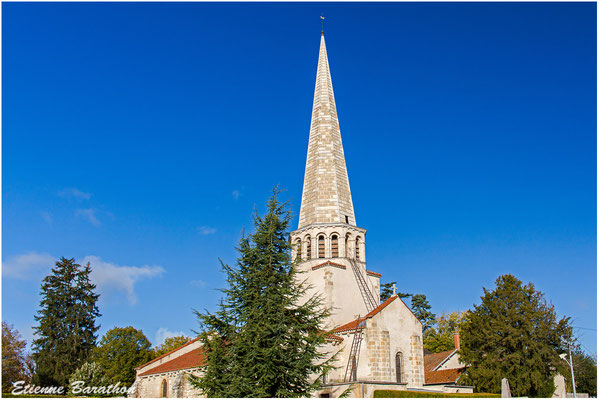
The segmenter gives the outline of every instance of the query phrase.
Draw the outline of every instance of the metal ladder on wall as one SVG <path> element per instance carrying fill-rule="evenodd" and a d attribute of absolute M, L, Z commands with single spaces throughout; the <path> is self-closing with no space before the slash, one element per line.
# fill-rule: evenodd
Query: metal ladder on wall
<path fill-rule="evenodd" d="M 353 339 L 349 357 L 348 362 L 346 369 L 344 378 L 344 382 L 355 381 L 357 380 L 357 368 L 360 350 L 362 339 L 363 329 L 365 325 L 365 321 L 362 321 L 355 330 Z M 358 315 L 358 321 L 360 318 Z"/>
<path fill-rule="evenodd" d="M 347 366 L 344 379 L 345 382 L 357 380 L 357 368 L 363 333 L 363 329 L 367 321 L 364 320 L 358 324 L 355 330 Z M 360 267 L 355 259 L 349 258 L 349 261 L 357 281 L 359 289 L 365 304 L 368 312 L 374 310 L 378 305 L 361 271 Z M 361 319 L 358 315 L 358 321 Z"/>
<path fill-rule="evenodd" d="M 365 304 L 368 312 L 374 310 L 378 305 L 373 294 L 372 293 L 369 288 L 357 262 L 355 259 L 349 258 L 349 261 L 351 265 L 359 287 L 359 289 Z"/>

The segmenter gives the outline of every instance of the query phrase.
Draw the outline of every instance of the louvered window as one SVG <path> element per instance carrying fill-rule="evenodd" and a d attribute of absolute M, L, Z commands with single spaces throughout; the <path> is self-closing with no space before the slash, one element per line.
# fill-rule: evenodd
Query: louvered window
<path fill-rule="evenodd" d="M 325 258 L 325 240 L 324 236 L 319 236 L 318 239 L 318 257 L 321 258 Z"/>
<path fill-rule="evenodd" d="M 338 237 L 337 235 L 333 235 L 331 238 L 331 245 L 332 257 L 334 258 L 339 257 L 339 244 Z"/>

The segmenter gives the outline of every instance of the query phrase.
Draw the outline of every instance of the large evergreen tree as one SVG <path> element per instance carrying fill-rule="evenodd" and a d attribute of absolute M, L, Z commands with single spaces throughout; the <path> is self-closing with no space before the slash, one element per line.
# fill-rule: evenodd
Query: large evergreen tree
<path fill-rule="evenodd" d="M 223 289 L 224 298 L 217 313 L 196 313 L 203 327 L 202 338 L 208 361 L 202 375 L 191 379 L 192 384 L 209 397 L 305 397 L 320 386 L 319 378 L 331 368 L 332 359 L 319 349 L 325 342 L 325 333 L 320 328 L 328 314 L 317 296 L 300 303 L 307 290 L 290 259 L 289 227 L 290 215 L 286 203 L 279 202 L 277 189 L 267 203 L 268 211 L 264 217 L 254 215 L 255 233 L 241 239 L 238 249 L 239 255 L 236 268 L 221 264 L 227 276 L 228 288 Z"/>
<path fill-rule="evenodd" d="M 547 303 L 541 292 L 536 291 L 532 283 L 523 285 L 521 281 L 511 275 L 502 275 L 496 281 L 496 288 L 492 290 L 483 289 L 482 303 L 467 314 L 465 323 L 461 327 L 461 346 L 460 359 L 469 366 L 460 383 L 474 385 L 479 392 L 501 393 L 501 378 L 508 378 L 512 395 L 517 396 L 542 397 L 551 397 L 554 391 L 553 376 L 564 365 L 558 355 L 563 352 L 562 347 L 563 338 L 571 334 L 568 317 L 558 321 L 553 306 Z"/>
<path fill-rule="evenodd" d="M 380 301 L 383 302 L 385 301 L 393 295 L 393 287 L 397 282 L 393 281 L 395 282 L 384 283 L 386 284 L 381 284 L 381 288 Z M 401 298 L 405 298 L 413 296 L 411 295 L 413 294 L 398 292 L 396 291 L 396 295 Z"/>
<path fill-rule="evenodd" d="M 34 332 L 37 337 L 33 342 L 33 355 L 36 365 L 35 380 L 37 384 L 66 386 L 70 375 L 85 362 L 95 346 L 97 329 L 96 319 L 100 314 L 96 304 L 99 297 L 94 291 L 96 286 L 90 282 L 91 268 L 89 264 L 83 266 L 76 264 L 74 259 L 61 258 L 46 278 L 42 281 L 40 308 L 35 318 L 39 325 L 34 328 Z"/>
<path fill-rule="evenodd" d="M 424 294 L 416 294 L 412 296 L 411 304 L 411 308 L 415 316 L 419 319 L 423 326 L 423 335 L 434 325 L 435 321 L 436 315 L 429 310 L 431 310 L 431 306 Z"/>

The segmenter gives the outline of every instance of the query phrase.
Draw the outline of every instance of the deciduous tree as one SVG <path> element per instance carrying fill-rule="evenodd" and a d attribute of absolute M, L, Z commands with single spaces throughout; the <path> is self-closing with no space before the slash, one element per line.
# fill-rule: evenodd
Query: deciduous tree
<path fill-rule="evenodd" d="M 171 337 L 165 339 L 164 343 L 158 346 L 153 349 L 153 357 L 158 357 L 171 351 L 185 344 L 191 340 L 189 337 L 182 335 L 181 336 Z"/>
<path fill-rule="evenodd" d="M 149 361 L 152 357 L 151 344 L 142 331 L 129 326 L 124 328 L 118 327 L 113 328 L 104 335 L 94 353 L 94 359 L 105 372 L 107 377 L 112 384 L 119 383 L 124 386 L 128 386 L 132 385 L 136 378 L 135 368 Z"/>
<path fill-rule="evenodd" d="M 11 325 L 4 321 L 2 323 L 2 392 L 7 393 L 11 391 L 13 387 L 11 383 L 23 380 L 27 382 L 30 380 L 31 376 L 27 365 L 29 356 L 26 352 L 26 341 L 22 339 L 20 333 Z"/>
<path fill-rule="evenodd" d="M 455 348 L 454 333 L 460 332 L 461 326 L 467 312 L 453 312 L 451 313 L 442 315 L 437 317 L 434 324 L 423 336 L 423 342 L 424 348 L 434 353 L 452 350 Z"/>

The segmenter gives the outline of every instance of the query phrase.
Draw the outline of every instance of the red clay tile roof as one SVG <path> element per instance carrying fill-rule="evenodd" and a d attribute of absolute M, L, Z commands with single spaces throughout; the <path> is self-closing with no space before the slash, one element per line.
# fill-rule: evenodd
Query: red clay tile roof
<path fill-rule="evenodd" d="M 350 322 L 333 329 L 333 332 L 337 333 L 341 333 L 350 331 L 354 330 L 363 322 L 368 318 L 370 318 L 377 314 L 381 311 L 389 304 L 394 300 L 399 297 L 396 295 L 392 296 L 363 317 Z"/>
<path fill-rule="evenodd" d="M 434 371 L 425 371 L 425 384 L 434 384 L 455 383 L 461 374 L 464 372 L 465 368 L 458 368 L 454 369 L 449 369 Z"/>
<path fill-rule="evenodd" d="M 326 335 L 326 340 L 331 341 L 342 341 L 344 340 L 343 337 L 338 336 L 331 333 L 330 333 Z"/>
<path fill-rule="evenodd" d="M 367 275 L 378 277 L 382 277 L 382 274 L 371 271 L 366 270 Z"/>
<path fill-rule="evenodd" d="M 345 269 L 346 269 L 346 266 L 336 263 L 329 261 L 327 261 L 323 263 L 312 267 L 312 270 L 314 270 L 330 265 L 338 268 Z"/>
<path fill-rule="evenodd" d="M 424 367 L 425 373 L 428 371 L 433 371 L 456 350 L 450 350 L 448 351 L 440 352 L 427 355 L 424 356 Z"/>
<path fill-rule="evenodd" d="M 162 355 L 151 360 L 146 363 L 135 368 L 136 370 L 144 367 L 162 358 L 167 356 L 180 349 L 192 343 L 196 342 L 200 338 L 196 338 L 188 342 L 183 345 L 176 348 Z"/>
<path fill-rule="evenodd" d="M 138 376 L 143 376 L 179 370 L 198 367 L 204 365 L 205 361 L 205 355 L 202 347 L 183 354 L 156 367 L 142 373 Z"/>

